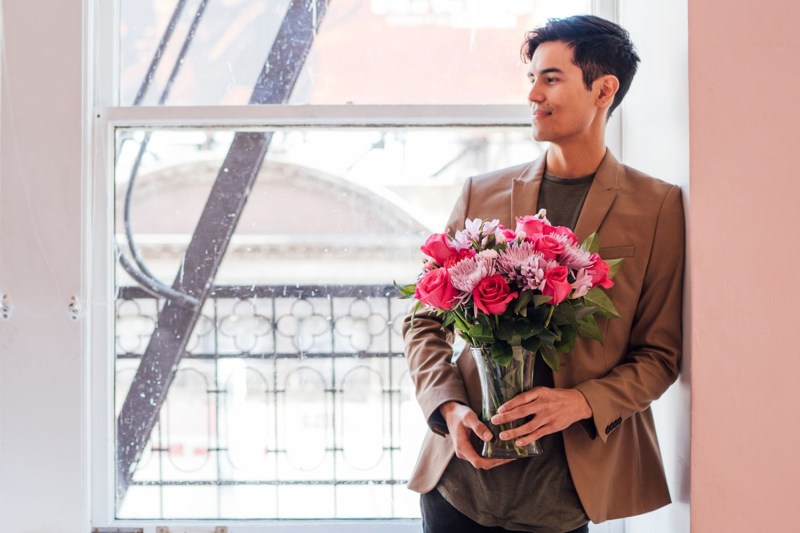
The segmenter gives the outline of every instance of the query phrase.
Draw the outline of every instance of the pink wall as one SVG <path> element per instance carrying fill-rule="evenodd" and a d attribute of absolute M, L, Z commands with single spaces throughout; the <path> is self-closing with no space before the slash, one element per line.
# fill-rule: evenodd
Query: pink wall
<path fill-rule="evenodd" d="M 690 149 L 691 199 L 689 210 L 692 318 L 690 335 L 692 354 L 692 533 L 729 533 L 759 531 L 798 531 L 797 505 L 800 494 L 800 359 L 800 287 L 795 269 L 800 261 L 800 220 L 798 202 L 800 195 L 800 42 L 797 38 L 800 3 L 795 0 L 750 1 L 740 0 L 689 0 Z"/>

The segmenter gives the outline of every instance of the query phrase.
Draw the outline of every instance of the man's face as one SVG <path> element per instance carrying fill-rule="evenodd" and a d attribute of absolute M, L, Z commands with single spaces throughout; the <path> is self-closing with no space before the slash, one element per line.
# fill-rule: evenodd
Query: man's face
<path fill-rule="evenodd" d="M 563 40 L 541 43 L 536 49 L 531 60 L 528 73 L 532 85 L 528 97 L 532 115 L 533 138 L 538 141 L 548 141 L 556 144 L 577 139 L 590 133 L 590 126 L 594 120 L 601 119 L 606 110 L 596 107 L 596 90 L 587 90 L 583 80 L 581 69 L 573 63 L 573 52 Z"/>

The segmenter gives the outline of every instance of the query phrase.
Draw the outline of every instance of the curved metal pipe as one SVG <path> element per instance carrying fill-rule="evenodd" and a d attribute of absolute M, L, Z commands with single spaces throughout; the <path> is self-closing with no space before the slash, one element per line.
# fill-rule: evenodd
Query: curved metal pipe
<path fill-rule="evenodd" d="M 127 242 L 132 258 L 139 270 L 137 270 L 122 250 L 118 248 L 118 257 L 123 268 L 138 282 L 153 295 L 174 298 L 178 296 L 181 301 L 192 301 L 197 305 L 197 300 L 176 290 L 160 281 L 145 264 L 134 239 L 131 224 L 131 210 L 132 194 L 141 163 L 151 137 L 151 132 L 146 132 L 132 167 L 126 192 L 123 210 L 123 222 Z M 172 35 L 179 17 L 185 5 L 186 0 L 179 0 L 156 50 L 146 75 L 134 101 L 135 106 L 141 104 L 149 87 L 164 51 Z M 158 100 L 158 105 L 163 105 L 168 97 L 174 82 L 180 70 L 208 3 L 208 0 L 202 0 L 197 9 L 191 25 L 165 86 Z"/>

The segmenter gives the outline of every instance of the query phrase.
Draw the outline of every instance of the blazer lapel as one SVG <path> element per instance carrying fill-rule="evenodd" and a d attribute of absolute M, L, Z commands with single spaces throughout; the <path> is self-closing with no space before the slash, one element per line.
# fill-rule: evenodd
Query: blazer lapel
<path fill-rule="evenodd" d="M 622 170 L 622 166 L 608 149 L 604 158 L 600 164 L 591 185 L 576 225 L 575 234 L 581 242 L 592 233 L 597 231 L 609 210 L 617 194 L 619 174 Z"/>
<path fill-rule="evenodd" d="M 537 213 L 536 207 L 537 207 L 539 191 L 545 168 L 546 158 L 546 152 L 541 156 L 532 162 L 526 173 L 513 179 L 512 183 L 511 198 L 511 219 L 508 227 L 513 229 L 516 225 L 516 217 L 528 215 L 533 215 Z"/>

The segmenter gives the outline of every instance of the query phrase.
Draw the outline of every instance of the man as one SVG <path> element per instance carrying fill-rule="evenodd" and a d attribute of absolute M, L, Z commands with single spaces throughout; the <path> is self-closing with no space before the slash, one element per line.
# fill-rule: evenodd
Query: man
<path fill-rule="evenodd" d="M 468 179 L 447 225 L 452 233 L 468 218 L 497 219 L 507 227 L 515 227 L 514 218 L 545 209 L 552 224 L 571 226 L 580 240 L 597 231 L 603 259 L 625 258 L 608 294 L 622 318 L 597 320 L 606 341 L 579 340 L 571 353 L 562 355 L 561 369 L 554 373 L 537 361 L 537 386 L 510 401 L 492 421 L 498 424 L 534 415 L 529 422 L 500 436 L 523 445 L 539 438 L 545 453 L 541 456 L 510 461 L 482 458 L 475 449 L 476 437 L 488 440 L 490 432 L 476 415 L 480 407 L 480 388 L 474 361 L 467 355 L 452 361 L 451 335 L 445 333 L 435 315 L 420 314 L 404 323 L 407 358 L 419 401 L 430 428 L 409 486 L 420 493 L 425 532 L 526 531 L 541 533 L 586 532 L 588 520 L 596 522 L 648 512 L 670 502 L 649 405 L 677 379 L 682 343 L 681 321 L 684 226 L 680 189 L 620 164 L 605 146 L 605 129 L 610 113 L 620 104 L 631 83 L 639 60 L 625 29 L 595 16 L 580 16 L 552 21 L 528 34 L 521 53 L 529 62 L 533 139 L 551 143 L 545 155 L 536 161 Z"/>

